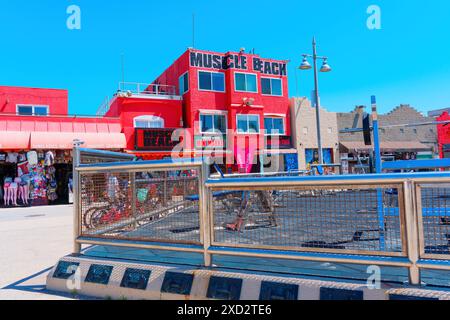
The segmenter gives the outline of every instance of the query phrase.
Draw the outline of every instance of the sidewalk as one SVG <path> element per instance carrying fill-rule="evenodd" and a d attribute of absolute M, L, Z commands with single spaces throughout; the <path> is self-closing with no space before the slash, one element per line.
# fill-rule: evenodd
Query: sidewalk
<path fill-rule="evenodd" d="M 41 300 L 46 299 L 70 299 L 71 297 L 49 292 L 45 290 L 46 277 L 50 269 L 58 259 L 72 251 L 72 205 L 52 206 L 23 208 L 0 209 L 0 300 L 23 299 Z"/>

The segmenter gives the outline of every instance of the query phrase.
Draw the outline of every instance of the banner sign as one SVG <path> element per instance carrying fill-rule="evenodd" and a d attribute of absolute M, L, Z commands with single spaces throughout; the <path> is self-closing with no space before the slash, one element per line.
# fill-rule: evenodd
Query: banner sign
<path fill-rule="evenodd" d="M 177 129 L 169 128 L 156 128 L 158 129 L 137 128 L 135 131 L 135 150 L 154 151 L 171 151 L 180 141 L 172 141 L 172 134 Z"/>
<path fill-rule="evenodd" d="M 270 136 L 266 136 L 266 149 L 276 148 L 277 149 L 288 149 L 292 148 L 291 137 L 289 136 L 273 136 L 275 137 Z M 278 138 L 278 146 L 275 146 L 276 142 Z"/>
<path fill-rule="evenodd" d="M 195 150 L 196 149 L 202 150 L 207 149 L 225 149 L 226 147 L 226 136 L 224 135 L 204 135 L 202 136 L 195 136 L 194 141 Z"/>
<path fill-rule="evenodd" d="M 190 52 L 190 66 L 194 67 L 215 69 L 220 70 L 234 69 L 249 70 L 249 65 L 251 65 L 253 70 L 267 75 L 287 76 L 287 64 L 284 62 L 269 61 L 256 57 L 249 56 L 241 54 L 230 54 L 224 55 L 195 52 Z"/>

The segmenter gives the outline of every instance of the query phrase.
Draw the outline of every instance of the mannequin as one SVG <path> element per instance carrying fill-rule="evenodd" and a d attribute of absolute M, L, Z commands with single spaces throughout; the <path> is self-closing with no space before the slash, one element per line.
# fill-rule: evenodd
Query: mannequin
<path fill-rule="evenodd" d="M 18 188 L 19 186 L 15 179 L 13 183 L 12 181 L 9 188 L 10 190 L 10 199 L 12 200 L 12 204 L 15 206 L 17 206 L 17 198 Z"/>
<path fill-rule="evenodd" d="M 28 203 L 29 197 L 29 181 L 22 179 L 22 190 L 23 194 L 24 204 L 26 205 L 30 204 Z"/>
<path fill-rule="evenodd" d="M 27 205 L 28 205 L 28 195 L 29 191 L 28 184 L 25 180 L 20 178 L 16 178 L 15 181 L 18 185 L 18 199 L 22 201 L 22 204 Z"/>
<path fill-rule="evenodd" d="M 12 180 L 12 178 L 8 177 L 6 179 L 5 177 L 4 187 L 4 191 L 5 195 L 4 198 L 4 202 L 5 206 L 8 205 L 13 205 L 17 206 L 17 198 L 18 184 L 17 182 Z"/>
<path fill-rule="evenodd" d="M 10 193 L 10 186 L 12 179 L 7 177 L 6 177 L 4 181 L 4 204 L 5 206 L 9 205 Z"/>

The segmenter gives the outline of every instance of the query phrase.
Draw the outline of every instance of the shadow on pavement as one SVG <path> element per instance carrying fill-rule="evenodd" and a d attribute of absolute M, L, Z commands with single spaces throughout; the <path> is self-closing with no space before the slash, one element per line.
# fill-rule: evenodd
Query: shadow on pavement
<path fill-rule="evenodd" d="M 26 283 L 42 275 L 51 271 L 52 267 L 49 267 L 34 274 L 19 280 L 0 289 L 1 290 L 14 290 L 32 293 L 39 294 L 49 295 L 57 297 L 61 297 L 70 299 L 83 300 L 92 300 L 96 298 L 77 295 L 75 296 L 71 294 L 47 290 L 45 284 L 37 284 L 27 285 Z M 28 299 L 25 296 L 24 299 Z"/>

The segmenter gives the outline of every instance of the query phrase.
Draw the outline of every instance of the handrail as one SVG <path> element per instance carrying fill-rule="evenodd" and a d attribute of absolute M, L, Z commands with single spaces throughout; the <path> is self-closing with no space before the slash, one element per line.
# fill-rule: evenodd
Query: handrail
<path fill-rule="evenodd" d="M 367 183 L 374 184 L 382 182 L 391 183 L 399 183 L 408 180 L 427 181 L 431 179 L 450 179 L 450 172 L 425 172 L 423 173 L 403 173 L 381 174 L 349 175 L 310 176 L 286 176 L 278 177 L 242 178 L 238 180 L 230 178 L 216 179 L 208 179 L 205 184 L 208 187 L 215 187 L 234 186 L 238 185 L 243 186 L 262 186 L 270 184 L 273 185 L 284 185 L 288 186 L 293 184 L 318 185 L 355 184 L 362 184 Z"/>
<path fill-rule="evenodd" d="M 104 170 L 126 170 L 130 169 L 135 170 L 143 170 L 147 169 L 167 167 L 168 168 L 185 167 L 198 166 L 203 163 L 200 159 L 190 158 L 189 159 L 169 160 L 143 161 L 130 161 L 118 162 L 85 164 L 81 164 L 74 170 L 84 172 L 92 172 Z"/>
<path fill-rule="evenodd" d="M 119 158 L 127 158 L 131 159 L 135 158 L 135 155 L 131 154 L 122 153 L 109 151 L 103 150 L 92 149 L 84 148 L 79 148 L 80 154 L 86 156 L 108 157 Z"/>
<path fill-rule="evenodd" d="M 382 169 L 385 170 L 419 169 L 431 169 L 450 168 L 450 159 L 446 158 L 446 159 L 421 160 L 408 160 L 392 161 L 382 162 Z"/>

